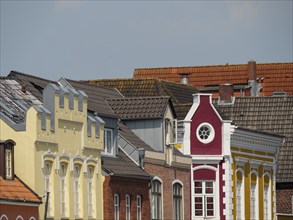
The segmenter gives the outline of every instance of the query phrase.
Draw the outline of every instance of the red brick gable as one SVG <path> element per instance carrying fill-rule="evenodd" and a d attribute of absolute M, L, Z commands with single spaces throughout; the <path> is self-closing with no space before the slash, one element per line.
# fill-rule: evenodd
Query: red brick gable
<path fill-rule="evenodd" d="M 179 82 L 182 74 L 188 75 L 189 83 L 190 84 L 197 87 L 198 89 L 209 86 L 217 86 L 221 84 L 228 83 L 236 85 L 243 84 L 247 84 L 248 78 L 248 64 L 228 65 L 199 66 L 181 67 L 150 68 L 138 68 L 134 70 L 133 78 L 156 78 L 173 82 Z M 285 91 L 289 95 L 293 95 L 293 63 L 260 63 L 256 65 L 256 75 L 263 88 L 260 94 L 262 96 L 271 96 L 274 91 Z"/>

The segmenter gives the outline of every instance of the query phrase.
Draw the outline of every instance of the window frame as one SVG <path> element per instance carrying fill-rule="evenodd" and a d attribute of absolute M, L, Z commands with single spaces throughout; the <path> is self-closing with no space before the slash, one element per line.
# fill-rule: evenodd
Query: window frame
<path fill-rule="evenodd" d="M 131 208 L 131 198 L 129 194 L 126 194 L 125 201 L 125 206 L 126 210 L 125 208 L 126 216 L 126 220 L 130 220 Z"/>
<path fill-rule="evenodd" d="M 110 128 L 104 128 L 104 154 L 109 155 L 114 155 L 114 129 Z M 111 147 L 108 146 L 108 132 L 110 132 L 110 135 Z"/>
<path fill-rule="evenodd" d="M 74 164 L 73 168 L 74 176 L 74 183 L 73 187 L 74 199 L 74 209 L 73 207 L 74 212 L 74 216 L 76 217 L 80 217 L 80 197 L 81 199 L 80 192 L 80 183 L 81 169 L 81 165 L 79 164 Z M 76 169 L 77 168 L 79 169 Z"/>
<path fill-rule="evenodd" d="M 5 173 L 6 179 L 11 179 L 13 178 L 12 173 L 12 151 L 11 146 L 10 148 L 9 146 L 5 148 Z"/>
<path fill-rule="evenodd" d="M 93 181 L 94 171 L 94 167 L 90 165 L 88 165 L 87 168 L 87 181 L 88 195 L 87 193 L 88 199 L 88 215 L 89 217 L 93 217 L 94 213 L 94 200 L 93 198 L 94 194 Z"/>
<path fill-rule="evenodd" d="M 47 207 L 47 216 L 52 216 L 52 196 L 50 196 L 50 194 L 52 195 L 52 188 L 53 190 L 51 177 L 53 166 L 53 162 L 50 160 L 45 160 L 44 163 L 44 168 L 43 172 L 44 176 L 44 193 L 47 197 L 47 192 L 49 192 L 49 196 Z M 48 166 L 49 164 L 49 168 Z"/>
<path fill-rule="evenodd" d="M 245 185 L 244 178 L 244 171 L 242 168 L 238 168 L 235 173 L 236 173 L 236 196 L 235 194 L 236 202 L 235 206 L 236 210 L 236 220 L 240 220 L 245 218 L 245 208 L 244 191 L 244 183 Z M 241 179 L 238 179 L 238 171 L 241 175 Z"/>
<path fill-rule="evenodd" d="M 67 205 L 66 201 L 67 191 L 67 184 L 66 177 L 68 166 L 68 164 L 63 162 L 61 162 L 60 165 L 59 176 L 60 174 L 60 212 L 61 216 L 66 216 L 67 212 L 66 214 L 67 209 L 66 205 Z M 64 167 L 64 172 L 63 169 L 63 165 Z"/>
<path fill-rule="evenodd" d="M 216 181 L 214 180 L 195 180 L 193 181 L 194 193 L 193 197 L 194 201 L 194 217 L 212 218 L 216 217 Z M 208 209 L 208 199 L 212 199 L 212 209 Z M 197 215 L 197 210 L 201 211 L 201 215 Z M 208 211 L 212 211 L 213 215 L 208 214 Z M 207 189 L 212 189 L 212 192 L 207 192 Z M 196 188 L 201 190 L 197 194 L 196 189 Z M 208 183 L 212 183 L 212 186 L 208 186 L 207 182 Z M 201 205 L 201 208 L 196 209 L 197 204 L 200 207 Z M 197 184 L 195 183 L 200 183 L 200 187 L 195 185 Z M 200 201 L 196 201 L 196 199 L 202 200 Z"/>
<path fill-rule="evenodd" d="M 115 193 L 114 196 L 114 220 L 119 220 L 120 214 L 120 198 L 119 194 Z"/>
<path fill-rule="evenodd" d="M 174 220 L 184 219 L 183 218 L 183 185 L 181 183 L 177 182 L 176 181 L 173 185 L 173 216 Z M 177 209 L 179 208 L 179 210 Z M 178 206 L 179 204 L 179 207 Z"/>
<path fill-rule="evenodd" d="M 152 181 L 151 192 L 151 219 L 154 220 L 162 219 L 163 215 L 162 214 L 162 182 L 157 179 L 155 179 Z"/>
<path fill-rule="evenodd" d="M 136 205 L 137 213 L 137 220 L 141 220 L 142 218 L 141 219 L 142 213 L 142 197 L 139 195 L 137 195 Z"/>

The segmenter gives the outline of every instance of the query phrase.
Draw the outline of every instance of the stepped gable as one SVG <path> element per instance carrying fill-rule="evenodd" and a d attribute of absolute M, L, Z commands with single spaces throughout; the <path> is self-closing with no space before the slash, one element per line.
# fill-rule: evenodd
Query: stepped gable
<path fill-rule="evenodd" d="M 280 135 L 285 136 L 285 142 L 281 148 L 278 159 L 277 176 L 277 182 L 293 182 L 293 96 L 286 96 L 282 97 L 236 97 L 234 105 L 217 105 L 218 108 L 227 116 L 232 119 L 235 124 L 239 126 L 258 130 L 273 133 Z M 213 103 L 217 103 L 216 99 Z"/>

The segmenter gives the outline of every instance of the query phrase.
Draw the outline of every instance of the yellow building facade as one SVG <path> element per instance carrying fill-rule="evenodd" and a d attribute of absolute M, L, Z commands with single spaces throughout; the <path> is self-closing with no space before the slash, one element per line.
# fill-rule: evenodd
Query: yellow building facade
<path fill-rule="evenodd" d="M 95 115 L 90 115 L 87 110 L 87 95 L 82 91 L 77 91 L 73 88 L 67 88 L 54 84 L 49 84 L 43 91 L 43 103 L 28 101 L 34 98 L 29 92 L 23 91 L 24 94 L 20 93 L 21 86 L 14 81 L 13 89 L 8 87 L 11 85 L 6 85 L 8 89 L 17 94 L 11 94 L 7 96 L 25 115 L 23 122 L 19 123 L 8 117 L 11 112 L 9 112 L 9 105 L 2 101 L 1 103 L 6 111 L 6 108 L 9 114 L 5 115 L 1 115 L 0 120 L 0 139 L 12 139 L 16 142 L 15 153 L 15 171 L 27 184 L 31 188 L 40 195 L 44 196 L 43 203 L 40 207 L 40 219 L 44 219 L 45 213 L 45 204 L 47 192 L 49 192 L 48 204 L 46 214 L 47 218 L 62 219 L 103 219 L 103 194 L 102 190 L 103 178 L 101 172 L 101 153 L 103 149 L 104 129 L 104 123 L 101 118 Z M 17 101 L 17 97 L 22 97 Z"/>
<path fill-rule="evenodd" d="M 241 128 L 236 128 L 231 137 L 231 163 L 232 171 L 231 175 L 232 187 L 232 214 L 234 219 L 264 219 L 271 220 L 276 219 L 276 196 L 275 192 L 277 158 L 280 144 L 282 143 L 282 137 L 274 136 L 270 134 L 262 133 Z"/>

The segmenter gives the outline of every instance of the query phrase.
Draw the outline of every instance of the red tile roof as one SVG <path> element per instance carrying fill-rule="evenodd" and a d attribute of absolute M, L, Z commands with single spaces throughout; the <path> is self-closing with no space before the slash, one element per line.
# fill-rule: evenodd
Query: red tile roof
<path fill-rule="evenodd" d="M 18 202 L 24 202 L 41 203 L 41 199 L 39 198 L 35 192 L 34 192 L 17 177 L 16 176 L 13 180 L 9 180 L 3 179 L 0 175 L 0 200 L 6 200 Z"/>
<path fill-rule="evenodd" d="M 247 64 L 230 65 L 201 66 L 179 67 L 153 68 L 138 68 L 134 70 L 133 78 L 156 78 L 174 82 L 180 82 L 181 74 L 187 74 L 189 78 L 189 84 L 196 86 L 198 89 L 209 86 L 218 86 L 219 84 L 230 83 L 235 85 L 238 84 L 247 84 L 248 76 Z M 262 96 L 271 96 L 276 91 L 283 91 L 287 92 L 287 95 L 293 95 L 293 63 L 256 63 L 256 76 L 260 79 L 264 79 L 259 81 L 263 88 L 260 94 Z"/>

